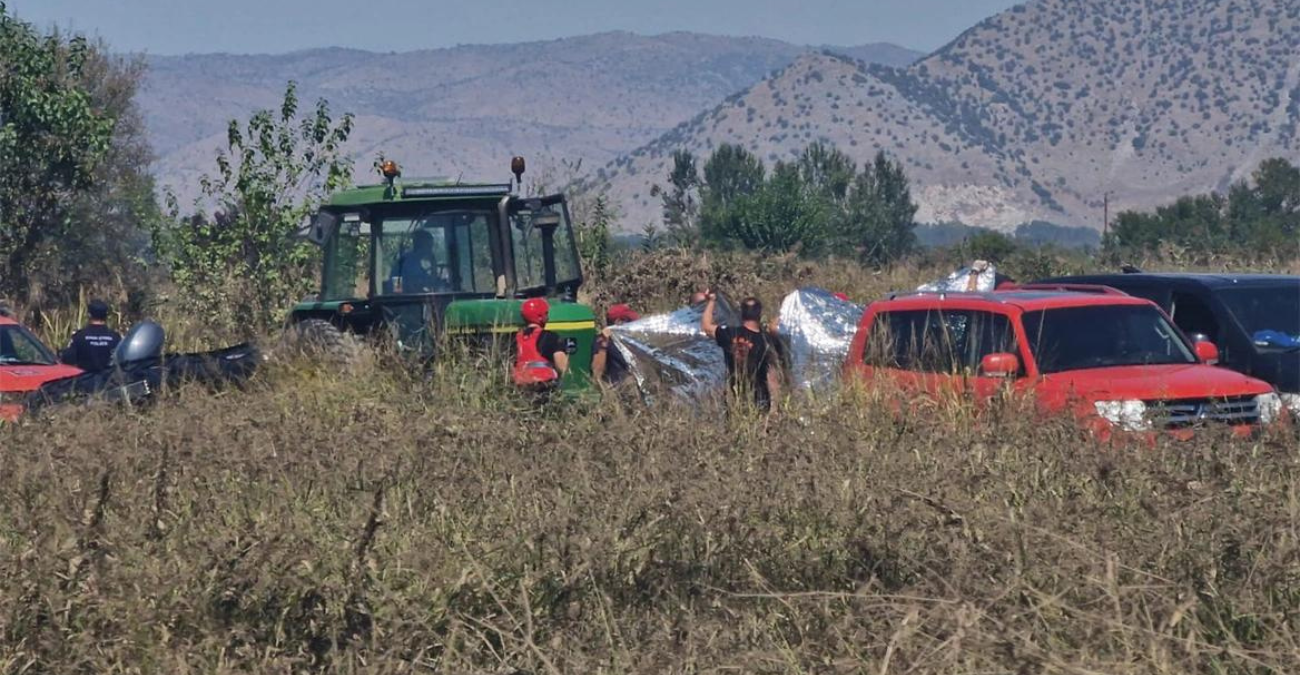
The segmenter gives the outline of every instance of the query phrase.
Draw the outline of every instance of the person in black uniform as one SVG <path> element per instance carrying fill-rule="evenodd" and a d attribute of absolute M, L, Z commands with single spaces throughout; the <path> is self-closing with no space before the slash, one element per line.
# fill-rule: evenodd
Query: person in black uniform
<path fill-rule="evenodd" d="M 722 348 L 729 376 L 730 389 L 737 402 L 750 397 L 760 410 L 770 412 L 774 410 L 773 402 L 779 400 L 781 383 L 779 356 L 770 336 L 762 326 L 762 304 L 757 298 L 748 297 L 740 304 L 741 326 L 717 325 L 714 318 L 716 295 L 709 291 L 701 322 L 701 329 Z"/>
<path fill-rule="evenodd" d="M 74 366 L 88 372 L 100 372 L 110 367 L 113 353 L 121 340 L 121 336 L 106 325 L 109 309 L 108 304 L 100 300 L 93 300 L 88 304 L 87 311 L 89 319 L 86 327 L 74 333 L 68 346 L 61 354 L 61 362 Z"/>

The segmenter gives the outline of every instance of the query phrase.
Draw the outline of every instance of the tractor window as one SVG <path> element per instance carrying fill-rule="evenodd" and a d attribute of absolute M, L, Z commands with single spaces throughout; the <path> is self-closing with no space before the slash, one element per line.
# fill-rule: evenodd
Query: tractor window
<path fill-rule="evenodd" d="M 526 215 L 514 214 L 512 218 L 512 233 L 513 251 L 518 288 L 523 289 L 541 287 L 545 285 L 543 252 L 540 230 L 531 227 Z"/>
<path fill-rule="evenodd" d="M 492 293 L 495 289 L 489 237 L 489 225 L 495 215 L 487 212 L 444 211 L 407 218 L 385 218 L 375 242 L 374 263 L 378 290 L 381 295 L 401 295 L 435 293 Z"/>
<path fill-rule="evenodd" d="M 368 291 L 367 270 L 365 263 L 369 240 L 370 224 L 357 221 L 342 222 L 337 231 L 325 244 L 321 299 L 325 301 L 342 300 L 365 297 Z"/>
<path fill-rule="evenodd" d="M 555 281 L 559 285 L 581 280 L 581 272 L 572 231 L 563 203 L 552 198 L 533 200 L 531 207 L 527 201 L 511 214 L 511 237 L 516 271 L 517 285 L 520 290 L 545 287 L 545 260 L 543 252 L 544 228 L 535 224 L 549 218 L 559 220 L 553 230 Z"/>

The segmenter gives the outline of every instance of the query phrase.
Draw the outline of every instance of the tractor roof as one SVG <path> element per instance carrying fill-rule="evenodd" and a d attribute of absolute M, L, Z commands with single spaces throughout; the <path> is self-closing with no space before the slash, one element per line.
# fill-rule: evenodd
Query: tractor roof
<path fill-rule="evenodd" d="M 392 193 L 387 185 L 383 184 L 360 186 L 334 193 L 330 198 L 327 205 L 342 207 L 384 203 L 431 202 L 442 201 L 483 199 L 497 201 L 511 193 L 511 186 L 507 183 L 496 184 L 430 180 L 422 181 L 399 182 L 393 189 Z M 390 199 L 390 194 L 396 195 Z"/>

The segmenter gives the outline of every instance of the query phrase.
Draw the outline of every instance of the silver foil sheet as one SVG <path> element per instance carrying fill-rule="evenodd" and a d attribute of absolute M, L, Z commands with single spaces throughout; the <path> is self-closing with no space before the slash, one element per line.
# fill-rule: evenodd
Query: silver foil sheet
<path fill-rule="evenodd" d="M 666 396 L 686 401 L 698 401 L 722 393 L 727 379 L 723 351 L 700 328 L 704 304 L 646 317 L 637 322 L 611 327 L 612 342 L 625 359 L 645 400 L 650 401 Z M 784 298 L 779 310 L 777 328 L 780 350 L 788 383 L 799 391 L 817 390 L 832 386 L 836 383 L 863 310 L 862 306 L 840 299 L 823 289 L 807 288 L 792 293 Z M 720 296 L 714 318 L 718 323 L 735 325 L 738 318 L 733 304 Z"/>
<path fill-rule="evenodd" d="M 865 308 L 850 301 L 840 299 L 830 292 L 819 288 L 805 288 L 785 296 L 779 311 L 777 332 L 783 346 L 789 384 L 798 390 L 809 391 L 822 391 L 836 384 Z"/>
<path fill-rule="evenodd" d="M 916 290 L 926 292 L 990 292 L 995 290 L 997 270 L 994 264 L 983 261 L 976 261 L 970 266 L 961 268 L 950 274 L 947 278 L 922 285 Z"/>
<path fill-rule="evenodd" d="M 612 344 L 624 357 L 642 395 L 648 403 L 665 395 L 687 401 L 697 401 L 721 391 L 725 383 L 726 370 L 723 352 L 701 329 L 704 303 L 666 313 L 647 316 L 637 321 L 610 328 Z M 714 319 L 719 323 L 734 323 L 738 318 L 733 304 L 719 294 Z"/>

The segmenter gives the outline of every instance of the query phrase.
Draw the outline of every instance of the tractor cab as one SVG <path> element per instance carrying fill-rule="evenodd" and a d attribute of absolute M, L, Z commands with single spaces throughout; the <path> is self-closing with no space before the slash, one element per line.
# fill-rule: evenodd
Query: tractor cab
<path fill-rule="evenodd" d="M 308 227 L 307 238 L 323 248 L 320 292 L 294 307 L 292 321 L 332 324 L 337 329 L 362 335 L 381 334 L 393 337 L 401 348 L 429 351 L 440 333 L 485 335 L 514 332 L 519 326 L 518 306 L 523 299 L 540 296 L 555 299 L 551 323 L 567 330 L 575 360 L 588 362 L 595 320 L 590 309 L 574 303 L 583 278 L 569 212 L 563 194 L 532 197 L 518 195 L 511 184 L 473 184 L 436 180 L 400 181 L 397 165 L 386 161 L 382 167 L 385 183 L 340 191 L 318 210 Z M 524 169 L 521 158 L 514 162 L 517 183 Z"/>

